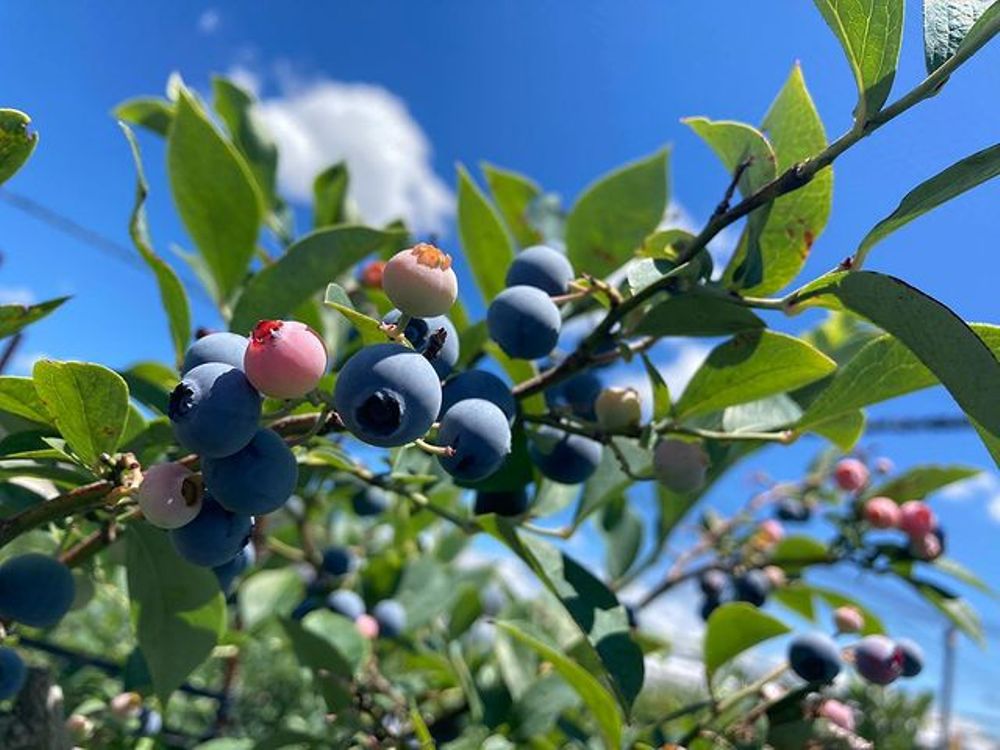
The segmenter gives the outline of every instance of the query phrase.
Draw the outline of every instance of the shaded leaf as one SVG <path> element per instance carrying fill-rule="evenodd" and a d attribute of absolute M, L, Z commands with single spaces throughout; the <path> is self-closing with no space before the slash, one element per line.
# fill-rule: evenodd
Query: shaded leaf
<path fill-rule="evenodd" d="M 507 270 L 514 257 L 513 243 L 497 212 L 463 167 L 458 165 L 458 229 L 463 252 L 483 299 L 487 304 L 504 288 Z"/>
<path fill-rule="evenodd" d="M 779 620 L 745 602 L 722 604 L 710 615 L 705 633 L 703 649 L 706 674 L 709 682 L 719 668 L 750 648 L 764 641 L 788 632 L 790 629 Z"/>
<path fill-rule="evenodd" d="M 746 307 L 719 295 L 692 290 L 685 294 L 669 298 L 651 307 L 641 320 L 635 330 L 635 334 L 658 336 L 722 336 L 765 328 L 765 324 L 756 314 Z"/>
<path fill-rule="evenodd" d="M 924 48 L 927 73 L 932 73 L 945 62 L 954 55 L 975 23 L 990 6 L 994 4 L 994 0 L 924 0 L 923 7 Z"/>
<path fill-rule="evenodd" d="M 325 295 L 324 304 L 342 314 L 360 334 L 365 345 L 384 343 L 388 340 L 386 334 L 381 328 L 381 322 L 370 317 L 356 310 L 346 292 L 342 287 L 334 283 L 329 283 Z"/>
<path fill-rule="evenodd" d="M 313 207 L 314 219 L 314 228 L 336 225 L 346 221 L 346 205 L 349 182 L 349 175 L 346 164 L 342 161 L 329 167 L 317 175 L 313 184 L 314 203 Z"/>

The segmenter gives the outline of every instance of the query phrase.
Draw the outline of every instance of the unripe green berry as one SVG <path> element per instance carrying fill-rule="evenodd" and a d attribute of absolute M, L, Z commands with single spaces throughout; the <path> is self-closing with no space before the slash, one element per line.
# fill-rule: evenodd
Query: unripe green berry
<path fill-rule="evenodd" d="M 625 388 L 611 387 L 603 390 L 598 396 L 595 403 L 595 411 L 598 422 L 602 429 L 612 431 L 639 427 L 641 419 L 641 401 L 638 391 L 633 388 Z"/>
<path fill-rule="evenodd" d="M 653 462 L 654 472 L 659 482 L 672 491 L 679 493 L 691 493 L 704 487 L 709 460 L 707 455 L 699 443 L 692 443 L 676 439 L 663 439 L 655 447 Z"/>

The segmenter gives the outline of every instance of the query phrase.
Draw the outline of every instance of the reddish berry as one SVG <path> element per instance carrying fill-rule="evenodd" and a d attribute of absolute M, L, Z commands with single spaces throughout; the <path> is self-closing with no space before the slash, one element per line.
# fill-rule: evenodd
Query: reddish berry
<path fill-rule="evenodd" d="M 839 633 L 851 633 L 860 632 L 864 626 L 864 618 L 862 613 L 855 607 L 847 605 L 836 608 L 833 614 L 835 624 Z"/>
<path fill-rule="evenodd" d="M 781 588 L 787 584 L 787 576 L 785 572 L 781 567 L 774 565 L 770 565 L 763 568 L 763 571 L 773 589 Z"/>
<path fill-rule="evenodd" d="M 840 701 L 832 699 L 828 699 L 823 701 L 818 710 L 818 716 L 826 719 L 831 723 L 839 727 L 848 731 L 853 731 L 855 728 L 855 719 L 854 710 L 848 705 Z"/>
<path fill-rule="evenodd" d="M 930 532 L 922 536 L 913 538 L 912 537 L 909 548 L 910 552 L 913 556 L 922 560 L 929 561 L 936 559 L 942 554 L 942 547 L 938 537 L 934 532 Z"/>
<path fill-rule="evenodd" d="M 379 634 L 379 624 L 375 617 L 368 614 L 362 614 L 355 619 L 355 626 L 359 633 L 365 638 L 369 640 L 373 640 L 377 638 Z"/>
<path fill-rule="evenodd" d="M 864 638 L 855 646 L 854 655 L 855 668 L 861 677 L 871 683 L 879 685 L 886 685 L 897 679 L 902 673 L 904 665 L 904 654 L 897 644 L 885 636 L 879 635 L 872 635 Z"/>
<path fill-rule="evenodd" d="M 900 506 L 890 498 L 878 496 L 870 499 L 864 504 L 863 514 L 866 521 L 873 527 L 879 529 L 898 528 L 901 518 Z"/>
<path fill-rule="evenodd" d="M 914 540 L 926 537 L 935 528 L 937 524 L 935 515 L 928 505 L 920 501 L 909 501 L 900 506 L 900 513 L 899 528 Z"/>
<path fill-rule="evenodd" d="M 125 692 L 117 695 L 112 698 L 109 705 L 112 714 L 120 719 L 126 719 L 131 717 L 137 715 L 142 705 L 142 698 L 137 692 Z"/>
<path fill-rule="evenodd" d="M 453 269 L 451 257 L 433 245 L 426 243 L 419 243 L 413 247 L 399 252 L 385 264 L 382 276 L 382 288 L 394 305 L 406 315 L 421 317 L 430 317 L 446 314 L 457 299 L 457 278 Z"/>
<path fill-rule="evenodd" d="M 762 541 L 768 544 L 773 544 L 779 541 L 783 538 L 785 533 L 782 524 L 778 521 L 771 518 L 760 523 L 757 532 Z"/>
<path fill-rule="evenodd" d="M 602 390 L 595 401 L 594 407 L 597 420 L 602 429 L 612 431 L 639 427 L 641 419 L 641 402 L 638 391 L 633 388 L 620 388 L 613 387 Z"/>
<path fill-rule="evenodd" d="M 853 492 L 859 490 L 867 484 L 869 477 L 869 472 L 865 464 L 858 460 L 853 458 L 846 458 L 838 462 L 834 470 L 834 478 L 837 485 L 843 490 Z"/>
<path fill-rule="evenodd" d="M 361 284 L 366 287 L 373 288 L 382 288 L 383 274 L 387 262 L 380 260 L 370 262 L 364 266 L 360 273 L 359 278 Z"/>
<path fill-rule="evenodd" d="M 137 493 L 137 500 L 143 515 L 149 523 L 163 529 L 172 529 L 181 527 L 192 521 L 199 514 L 202 503 L 202 488 L 194 473 L 180 463 L 164 463 L 152 466 L 145 472 Z"/>
<path fill-rule="evenodd" d="M 317 333 L 301 322 L 291 321 L 265 320 L 255 326 L 245 355 L 244 368 L 247 377 L 255 388 L 266 395 L 283 399 L 300 398 L 315 388 L 327 368 L 327 353 L 324 343 Z"/>

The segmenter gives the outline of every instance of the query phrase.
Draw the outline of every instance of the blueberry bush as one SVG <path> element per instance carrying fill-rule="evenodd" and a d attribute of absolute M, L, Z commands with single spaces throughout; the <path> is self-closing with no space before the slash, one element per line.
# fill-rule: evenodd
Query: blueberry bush
<path fill-rule="evenodd" d="M 666 150 L 600 177 L 567 208 L 524 175 L 484 165 L 485 189 L 459 166 L 456 241 L 412 237 L 404 223 L 367 227 L 348 197 L 350 176 L 342 163 L 316 175 L 311 230 L 301 233 L 276 187 L 277 150 L 246 91 L 220 77 L 204 97 L 174 75 L 165 96 L 128 100 L 115 111 L 138 174 L 129 236 L 156 280 L 173 352 L 117 371 L 92 362 L 41 360 L 29 377 L 0 376 L 0 696 L 11 709 L 0 716 L 2 747 L 369 748 L 873 747 L 880 724 L 870 692 L 922 671 L 921 645 L 888 634 L 877 611 L 845 592 L 814 583 L 815 568 L 862 570 L 901 581 L 973 640 L 983 640 L 978 616 L 959 593 L 985 584 L 946 555 L 946 535 L 926 497 L 976 470 L 931 464 L 901 472 L 859 450 L 867 406 L 942 383 L 997 459 L 1000 455 L 1000 326 L 971 323 L 900 278 L 864 269 L 869 254 L 892 231 L 1000 173 L 1000 145 L 973 154 L 917 185 L 833 270 L 805 283 L 797 278 L 831 211 L 833 162 L 862 139 L 938 95 L 963 64 L 1000 31 L 1000 3 L 926 1 L 926 80 L 891 98 L 902 33 L 903 0 L 815 1 L 839 41 L 859 90 L 851 129 L 829 142 L 797 65 L 758 125 L 696 117 L 685 121 L 726 168 L 718 206 L 697 235 L 669 224 Z M 139 128 L 154 150 L 164 143 L 170 194 L 194 252 L 181 254 L 229 330 L 194 332 L 187 287 L 149 234 Z M 685 582 L 697 583 L 704 620 L 704 691 L 656 683 L 643 666 L 669 650 L 669 623 L 649 632 L 646 607 Z M 727 472 L 765 447 L 812 435 L 827 441 L 803 478 L 768 484 L 728 517 L 698 503 Z M 666 336 L 720 340 L 680 394 L 670 392 L 649 351 Z M 0 183 L 25 166 L 37 142 L 25 113 L 0 109 Z M 72 305 L 56 299 L 36 305 L 0 307 L 1 338 Z M 460 562 L 485 540 L 523 563 L 517 587 L 492 564 Z M 787 658 L 764 674 L 746 670 L 745 651 L 787 634 Z M 576 559 L 564 545 L 588 523 L 603 541 L 603 565 Z M 608 381 L 606 367 L 624 361 L 649 376 L 651 398 Z M 724 268 L 713 267 L 708 242 L 739 222 L 738 248 Z M 771 326 L 813 307 L 829 311 L 818 324 L 791 336 Z M 65 703 L 37 712 L 39 689 L 58 681 Z M 632 502 L 636 486 L 656 497 L 655 514 L 640 513 Z M 477 288 L 460 288 L 452 259 L 462 260 Z M 577 339 L 563 329 L 582 320 L 593 324 Z M 680 550 L 678 531 L 693 525 L 698 533 Z M 853 674 L 852 692 L 833 682 Z"/>

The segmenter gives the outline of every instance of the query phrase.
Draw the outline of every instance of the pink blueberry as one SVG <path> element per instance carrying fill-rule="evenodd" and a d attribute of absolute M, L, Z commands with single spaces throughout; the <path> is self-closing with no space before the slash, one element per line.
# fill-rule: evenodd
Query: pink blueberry
<path fill-rule="evenodd" d="M 864 626 L 864 615 L 855 607 L 847 605 L 839 607 L 834 610 L 833 616 L 836 628 L 841 633 L 853 633 L 860 632 Z"/>
<path fill-rule="evenodd" d="M 838 462 L 834 470 L 834 479 L 837 485 L 843 490 L 852 492 L 860 489 L 867 484 L 869 477 L 869 472 L 867 467 L 860 460 L 852 458 L 845 458 Z"/>
<path fill-rule="evenodd" d="M 890 498 L 879 496 L 866 500 L 863 510 L 864 519 L 873 527 L 879 529 L 895 528 L 899 526 L 901 518 L 900 506 Z"/>
<path fill-rule="evenodd" d="M 314 389 L 325 372 L 328 362 L 326 347 L 317 333 L 303 323 L 296 321 L 263 320 L 254 327 L 244 359 L 244 369 L 247 377 L 255 388 L 267 396 L 284 399 L 301 398 Z"/>
<path fill-rule="evenodd" d="M 143 515 L 149 523 L 163 529 L 173 529 L 181 527 L 192 521 L 199 513 L 202 503 L 202 492 L 200 482 L 193 472 L 180 463 L 164 463 L 152 466 L 144 472 L 142 481 L 137 492 L 137 500 Z"/>
<path fill-rule="evenodd" d="M 758 529 L 758 533 L 762 540 L 772 544 L 781 540 L 785 534 L 783 526 L 779 521 L 773 519 L 769 519 L 760 523 Z"/>
<path fill-rule="evenodd" d="M 451 257 L 430 243 L 419 243 L 413 247 L 396 253 L 385 265 L 382 275 L 382 288 L 393 304 L 406 315 L 418 317 L 430 317 L 446 314 L 457 299 L 457 278 L 452 266 Z"/>
<path fill-rule="evenodd" d="M 912 555 L 922 560 L 929 561 L 938 558 L 943 552 L 940 540 L 936 534 L 930 532 L 922 536 L 912 538 L 910 544 L 909 548 Z"/>
<path fill-rule="evenodd" d="M 596 417 L 599 424 L 604 430 L 619 430 L 638 427 L 641 420 L 641 401 L 638 391 L 633 388 L 623 388 L 611 387 L 601 391 L 596 400 L 594 406 Z"/>
<path fill-rule="evenodd" d="M 664 439 L 659 442 L 654 451 L 653 465 L 654 473 L 661 484 L 673 491 L 679 493 L 693 492 L 704 486 L 709 462 L 708 457 L 700 444 L 674 439 Z"/>
<path fill-rule="evenodd" d="M 370 262 L 363 267 L 359 275 L 360 283 L 365 287 L 378 289 L 382 287 L 382 280 L 386 262 L 381 260 L 378 260 Z"/>
<path fill-rule="evenodd" d="M 900 513 L 899 528 L 912 539 L 919 539 L 925 537 L 935 528 L 937 524 L 935 515 L 928 505 L 920 501 L 908 501 L 900 506 Z"/>
<path fill-rule="evenodd" d="M 776 589 L 784 587 L 788 583 L 787 575 L 782 567 L 774 565 L 769 565 L 762 569 L 772 588 Z"/>
<path fill-rule="evenodd" d="M 110 700 L 109 707 L 112 714 L 120 719 L 126 719 L 131 717 L 137 715 L 142 705 L 142 698 L 137 692 L 124 692 L 115 696 Z"/>
<path fill-rule="evenodd" d="M 372 616 L 368 614 L 362 614 L 355 619 L 355 626 L 359 633 L 366 639 L 373 640 L 377 638 L 379 634 L 379 625 L 377 620 Z"/>
<path fill-rule="evenodd" d="M 825 699 L 818 709 L 818 716 L 826 719 L 833 724 L 845 730 L 852 731 L 855 729 L 855 719 L 854 710 L 848 705 L 840 701 L 832 699 Z"/>

